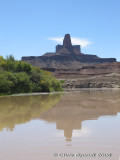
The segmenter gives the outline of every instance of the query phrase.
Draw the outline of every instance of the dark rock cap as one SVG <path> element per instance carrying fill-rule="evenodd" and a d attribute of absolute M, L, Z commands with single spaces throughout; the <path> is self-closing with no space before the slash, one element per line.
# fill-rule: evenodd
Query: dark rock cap
<path fill-rule="evenodd" d="M 65 36 L 63 42 L 63 46 L 66 48 L 70 48 L 72 45 L 71 41 L 70 34 L 65 34 Z"/>
<path fill-rule="evenodd" d="M 81 54 L 81 50 L 80 45 L 72 45 L 71 41 L 70 34 L 65 34 L 63 41 L 63 45 L 59 45 L 59 43 L 56 47 L 56 53 L 58 53 L 58 51 L 60 55 L 60 53 L 64 54 L 68 54 L 68 53 L 72 55 L 75 54 Z"/>
<path fill-rule="evenodd" d="M 65 34 L 65 36 L 63 42 L 63 48 L 67 49 L 72 55 L 74 53 L 73 48 L 71 41 L 70 34 Z"/>

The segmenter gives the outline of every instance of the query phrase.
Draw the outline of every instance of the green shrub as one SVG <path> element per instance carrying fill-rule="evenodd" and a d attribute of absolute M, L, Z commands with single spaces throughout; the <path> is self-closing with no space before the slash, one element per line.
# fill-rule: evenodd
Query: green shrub
<path fill-rule="evenodd" d="M 0 94 L 8 94 L 19 93 L 38 92 L 47 92 L 56 91 L 60 91 L 62 90 L 61 86 L 61 82 L 58 81 L 50 72 L 42 70 L 36 67 L 32 66 L 28 63 L 20 61 L 16 61 L 13 56 L 9 55 L 5 60 L 1 55 L 0 58 Z"/>
<path fill-rule="evenodd" d="M 6 74 L 2 73 L 1 75 L 0 73 L 0 93 L 12 94 L 11 93 L 11 91 L 14 86 L 14 83 L 12 81 L 8 80 L 8 76 Z"/>

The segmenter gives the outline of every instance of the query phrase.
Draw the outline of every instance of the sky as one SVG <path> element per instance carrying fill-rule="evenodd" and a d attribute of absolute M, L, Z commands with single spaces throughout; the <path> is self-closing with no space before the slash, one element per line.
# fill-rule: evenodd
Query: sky
<path fill-rule="evenodd" d="M 22 56 L 40 56 L 47 52 L 54 52 L 56 44 L 61 44 L 64 35 L 69 33 L 71 36 L 73 44 L 80 44 L 81 46 L 82 53 L 89 54 L 93 54 L 97 55 L 102 58 L 117 58 L 118 61 L 120 61 L 120 0 L 0 0 L 0 55 L 5 57 L 11 54 L 16 58 L 14 59 L 20 60 Z"/>

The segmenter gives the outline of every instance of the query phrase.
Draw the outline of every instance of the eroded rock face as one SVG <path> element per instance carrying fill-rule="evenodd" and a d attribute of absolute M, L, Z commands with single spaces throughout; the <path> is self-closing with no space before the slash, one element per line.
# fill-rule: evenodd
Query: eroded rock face
<path fill-rule="evenodd" d="M 71 39 L 69 34 L 66 34 L 63 41 L 63 47 L 68 48 L 72 48 L 72 46 Z"/>
<path fill-rule="evenodd" d="M 119 82 L 120 76 L 120 71 L 117 73 L 112 73 L 96 75 L 78 75 L 74 73 L 74 74 L 73 78 L 71 75 L 66 75 L 66 79 L 64 76 L 65 79 L 64 79 L 63 88 L 69 88 L 67 89 L 74 88 L 72 89 L 77 88 L 120 88 L 120 80 Z M 63 79 L 63 77 L 59 77 Z"/>
<path fill-rule="evenodd" d="M 63 41 L 63 47 L 62 52 L 66 53 L 65 52 L 67 53 L 67 49 L 69 52 L 69 54 L 75 54 L 73 48 L 71 41 L 70 35 L 68 34 L 66 34 Z"/>
<path fill-rule="evenodd" d="M 63 40 L 63 45 L 59 45 L 59 43 L 56 47 L 56 53 L 63 54 L 74 54 L 72 55 L 77 54 L 81 54 L 81 52 L 80 45 L 72 45 L 71 38 L 69 34 L 65 34 L 65 36 Z"/>

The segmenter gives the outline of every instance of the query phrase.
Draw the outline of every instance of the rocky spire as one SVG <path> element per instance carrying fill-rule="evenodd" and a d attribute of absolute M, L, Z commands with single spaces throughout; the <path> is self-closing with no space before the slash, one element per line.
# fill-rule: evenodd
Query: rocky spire
<path fill-rule="evenodd" d="M 71 39 L 69 34 L 65 34 L 65 36 L 63 42 L 63 46 L 67 48 L 68 47 L 72 46 Z"/>
<path fill-rule="evenodd" d="M 63 47 L 67 48 L 69 51 L 73 51 L 73 49 L 70 36 L 69 34 L 65 34 L 65 36 L 63 42 Z"/>

